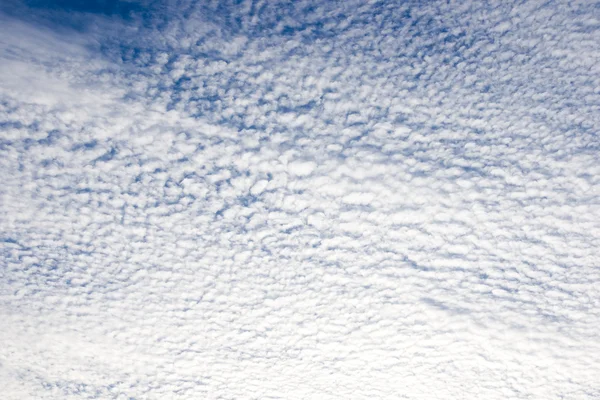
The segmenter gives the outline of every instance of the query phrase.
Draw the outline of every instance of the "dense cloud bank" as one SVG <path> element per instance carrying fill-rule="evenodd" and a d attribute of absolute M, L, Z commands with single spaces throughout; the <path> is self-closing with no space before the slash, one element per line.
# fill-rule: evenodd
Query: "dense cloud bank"
<path fill-rule="evenodd" d="M 0 383 L 4 399 L 431 399 L 592 399 L 600 397 L 600 256 L 600 12 L 592 2 L 395 2 L 217 2 L 130 3 L 116 7 L 62 3 L 7 3 L 0 14 Z"/>

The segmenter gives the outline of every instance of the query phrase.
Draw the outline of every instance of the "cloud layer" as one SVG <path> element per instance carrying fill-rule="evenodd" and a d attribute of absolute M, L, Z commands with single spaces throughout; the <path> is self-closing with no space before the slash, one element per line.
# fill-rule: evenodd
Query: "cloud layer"
<path fill-rule="evenodd" d="M 420 399 L 443 398 L 522 399 L 592 399 L 600 397 L 600 288 L 600 165 L 598 161 L 600 117 L 600 14 L 590 2 L 504 2 L 498 6 L 467 3 L 322 2 L 158 2 L 110 10 L 46 7 L 10 3 L 0 16 L 0 319 L 0 380 L 7 399 L 241 399 Z"/>

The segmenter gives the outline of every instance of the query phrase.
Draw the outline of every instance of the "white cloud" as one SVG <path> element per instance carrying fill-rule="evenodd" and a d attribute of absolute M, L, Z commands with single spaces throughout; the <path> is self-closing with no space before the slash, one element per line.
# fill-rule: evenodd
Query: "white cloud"
<path fill-rule="evenodd" d="M 591 399 L 600 395 L 596 377 L 600 374 L 598 263 L 600 171 L 597 161 L 598 102 L 598 31 L 588 4 L 500 5 L 430 3 L 416 7 L 386 3 L 296 3 L 279 7 L 248 3 L 240 7 L 189 3 L 149 13 L 145 20 L 82 14 L 94 29 L 76 32 L 3 16 L 0 31 L 0 153 L 0 260 L 0 379 L 6 398 L 325 398 L 558 398 Z M 30 10 L 36 18 L 46 18 L 41 10 Z"/>

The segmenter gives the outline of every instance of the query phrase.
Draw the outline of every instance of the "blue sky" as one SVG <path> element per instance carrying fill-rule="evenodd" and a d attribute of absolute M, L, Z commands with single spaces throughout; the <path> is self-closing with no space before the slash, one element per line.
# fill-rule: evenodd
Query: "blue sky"
<path fill-rule="evenodd" d="M 600 209 L 600 164 L 598 160 L 600 117 L 600 10 L 592 1 L 515 2 L 259 1 L 52 2 L 11 0 L 0 5 L 0 317 L 0 384 L 5 399 L 454 399 L 600 399 L 599 283 Z"/>

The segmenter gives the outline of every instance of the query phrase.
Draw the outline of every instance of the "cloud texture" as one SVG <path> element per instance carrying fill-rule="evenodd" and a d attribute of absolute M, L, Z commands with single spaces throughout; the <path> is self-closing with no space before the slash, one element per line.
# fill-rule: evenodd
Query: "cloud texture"
<path fill-rule="evenodd" d="M 7 399 L 600 399 L 600 159 L 600 12 L 592 2 L 336 2 L 212 2 L 156 2 L 109 8 L 9 2 L 0 15 L 0 385 Z"/>

